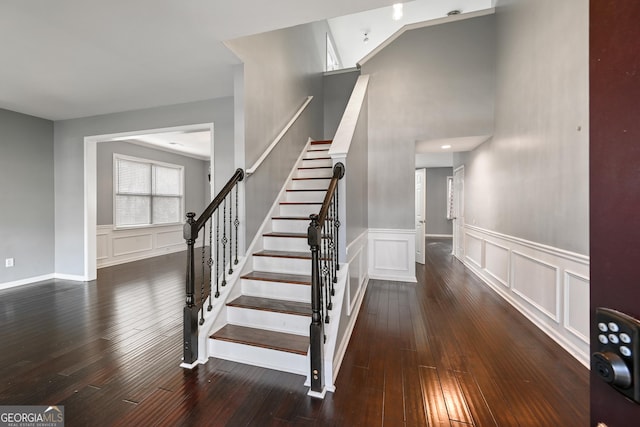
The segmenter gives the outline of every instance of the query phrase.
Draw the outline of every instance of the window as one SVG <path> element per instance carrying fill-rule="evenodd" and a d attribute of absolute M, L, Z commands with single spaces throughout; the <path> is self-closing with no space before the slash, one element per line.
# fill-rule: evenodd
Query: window
<path fill-rule="evenodd" d="M 184 195 L 183 166 L 160 163 L 148 160 L 114 155 L 114 221 L 116 227 L 124 227 L 180 223 L 183 217 Z"/>

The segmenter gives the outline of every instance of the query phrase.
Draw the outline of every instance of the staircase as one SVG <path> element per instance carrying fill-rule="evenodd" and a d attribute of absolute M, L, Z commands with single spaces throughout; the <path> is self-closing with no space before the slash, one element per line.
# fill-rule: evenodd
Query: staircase
<path fill-rule="evenodd" d="M 332 161 L 328 154 L 331 141 L 312 141 L 303 157 L 286 189 L 284 199 L 279 202 L 279 213 L 271 218 L 271 231 L 262 235 L 262 249 L 252 254 L 253 270 L 241 276 L 240 295 L 226 303 L 226 324 L 209 337 L 209 354 L 215 357 L 303 375 L 309 374 L 309 329 L 311 321 L 311 258 L 307 238 L 310 214 L 318 213 L 330 181 L 332 170 Z"/>

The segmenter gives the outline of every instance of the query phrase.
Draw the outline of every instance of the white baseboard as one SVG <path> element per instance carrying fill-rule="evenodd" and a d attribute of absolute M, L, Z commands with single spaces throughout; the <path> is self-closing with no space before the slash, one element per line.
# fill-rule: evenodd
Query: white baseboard
<path fill-rule="evenodd" d="M 464 264 L 501 296 L 584 365 L 589 367 L 589 327 L 589 257 L 488 230 L 466 224 L 464 239 L 465 254 Z"/>
<path fill-rule="evenodd" d="M 417 282 L 415 271 L 415 230 L 397 229 L 369 229 L 368 234 L 368 264 L 369 278 L 374 279 L 410 282 Z"/>
<path fill-rule="evenodd" d="M 451 234 L 425 234 L 425 237 L 428 238 L 451 238 L 454 236 Z"/>
<path fill-rule="evenodd" d="M 56 273 L 54 275 L 55 280 L 56 279 L 72 281 L 81 282 L 86 282 L 88 281 L 86 277 L 85 276 L 77 275 L 73 275 Z"/>
<path fill-rule="evenodd" d="M 9 282 L 1 283 L 0 286 L 0 290 L 7 289 L 24 285 L 26 285 L 42 281 L 54 279 L 54 274 L 47 274 L 45 275 L 37 276 L 18 280 Z"/>

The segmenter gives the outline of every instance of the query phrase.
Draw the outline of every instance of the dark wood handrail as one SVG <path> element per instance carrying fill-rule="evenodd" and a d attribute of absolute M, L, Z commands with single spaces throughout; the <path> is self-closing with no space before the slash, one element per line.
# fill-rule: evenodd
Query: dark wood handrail
<path fill-rule="evenodd" d="M 195 222 L 196 231 L 198 231 L 202 228 L 204 224 L 211 216 L 234 187 L 236 184 L 244 179 L 244 172 L 241 168 L 237 168 L 234 174 L 221 190 L 218 194 Z"/>
<path fill-rule="evenodd" d="M 330 204 L 338 184 L 338 181 L 343 178 L 345 172 L 345 168 L 343 163 L 337 163 L 334 167 L 332 177 L 324 199 L 321 208 L 317 217 L 318 224 L 321 228 L 323 226 L 327 216 L 330 206 Z"/>

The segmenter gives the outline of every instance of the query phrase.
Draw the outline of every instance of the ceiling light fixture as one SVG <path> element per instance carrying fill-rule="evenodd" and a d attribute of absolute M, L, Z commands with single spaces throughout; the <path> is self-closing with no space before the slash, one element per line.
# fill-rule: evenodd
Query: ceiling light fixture
<path fill-rule="evenodd" d="M 452 146 L 448 144 L 446 145 L 442 145 L 441 148 L 444 149 L 450 149 L 451 147 Z"/>
<path fill-rule="evenodd" d="M 447 16 L 451 16 L 461 14 L 461 10 L 457 9 L 455 10 L 453 10 L 447 13 Z"/>
<path fill-rule="evenodd" d="M 364 32 L 364 35 L 363 42 L 366 43 L 369 41 L 368 34 L 368 32 Z"/>
<path fill-rule="evenodd" d="M 398 21 L 396 20 L 400 20 L 403 16 L 403 4 L 401 3 L 397 3 L 392 5 L 393 9 L 392 19 Z"/>

